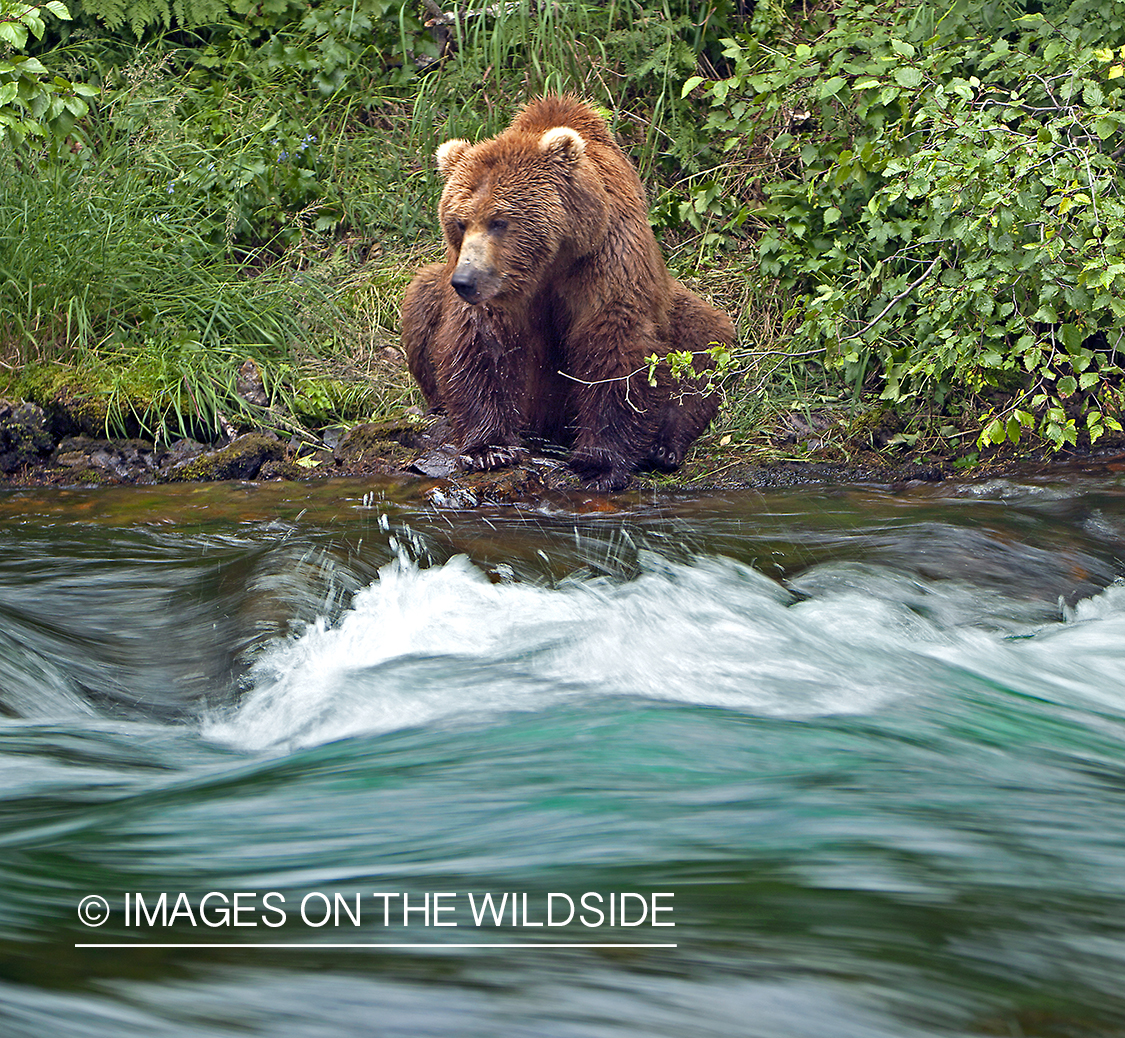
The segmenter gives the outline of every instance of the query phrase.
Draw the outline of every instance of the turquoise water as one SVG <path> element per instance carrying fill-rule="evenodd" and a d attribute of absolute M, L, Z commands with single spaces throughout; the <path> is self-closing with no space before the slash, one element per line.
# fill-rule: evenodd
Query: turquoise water
<path fill-rule="evenodd" d="M 0 1034 L 16 1036 L 726 1036 L 1123 1035 L 1125 1020 L 1125 479 L 1099 479 L 751 494 L 630 501 L 617 513 L 575 514 L 564 500 L 537 511 L 435 512 L 375 483 L 2 493 L 0 515 Z"/>

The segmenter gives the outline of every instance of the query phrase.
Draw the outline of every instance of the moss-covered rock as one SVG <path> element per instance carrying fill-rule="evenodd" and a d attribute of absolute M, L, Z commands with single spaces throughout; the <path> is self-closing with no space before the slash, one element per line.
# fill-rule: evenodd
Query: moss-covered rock
<path fill-rule="evenodd" d="M 201 455 L 175 466 L 164 478 L 170 481 L 248 480 L 256 478 L 266 462 L 279 462 L 286 458 L 286 448 L 274 435 L 266 433 L 249 433 L 235 439 L 232 443 L 216 451 Z"/>
<path fill-rule="evenodd" d="M 45 415 L 42 409 L 33 403 L 27 402 L 16 404 L 0 399 L 0 472 L 10 473 L 42 458 L 53 450 L 55 441 L 48 429 Z"/>
<path fill-rule="evenodd" d="M 888 444 L 895 434 L 903 430 L 904 426 L 902 419 L 892 407 L 876 406 L 864 411 L 849 424 L 846 435 L 849 442 L 855 447 L 861 449 L 870 448 L 881 449 Z"/>
<path fill-rule="evenodd" d="M 276 460 L 268 460 L 263 463 L 256 478 L 260 480 L 283 480 L 296 481 L 316 474 L 316 470 L 308 470 L 287 457 Z"/>
<path fill-rule="evenodd" d="M 417 423 L 407 418 L 400 421 L 372 422 L 360 424 L 351 429 L 340 441 L 333 453 L 336 465 L 350 468 L 375 465 L 384 466 L 388 464 L 395 467 L 405 464 L 418 443 L 419 431 Z"/>

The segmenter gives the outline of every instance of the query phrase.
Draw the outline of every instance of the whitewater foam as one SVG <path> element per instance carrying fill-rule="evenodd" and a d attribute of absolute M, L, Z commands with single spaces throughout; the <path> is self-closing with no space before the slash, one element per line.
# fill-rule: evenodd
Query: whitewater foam
<path fill-rule="evenodd" d="M 205 720 L 205 737 L 246 750 L 303 746 L 460 718 L 478 721 L 505 711 L 541 709 L 560 702 L 617 696 L 726 708 L 761 715 L 800 717 L 867 712 L 931 685 L 934 668 L 947 669 L 946 686 L 966 675 L 1012 683 L 1028 694 L 1045 696 L 1089 686 L 1092 672 L 1110 700 L 1125 705 L 1120 648 L 1125 622 L 1125 588 L 1114 587 L 1073 609 L 1069 622 L 1046 624 L 1009 619 L 1019 611 L 1009 599 L 955 581 L 927 582 L 873 566 L 835 563 L 810 569 L 786 589 L 747 566 L 718 557 L 683 565 L 647 556 L 641 576 L 627 583 L 604 578 L 566 583 L 554 588 L 507 580 L 494 581 L 462 556 L 438 566 L 420 567 L 404 557 L 385 566 L 335 626 L 321 620 L 294 639 L 276 642 L 264 649 L 251 670 L 248 690 L 236 708 Z"/>

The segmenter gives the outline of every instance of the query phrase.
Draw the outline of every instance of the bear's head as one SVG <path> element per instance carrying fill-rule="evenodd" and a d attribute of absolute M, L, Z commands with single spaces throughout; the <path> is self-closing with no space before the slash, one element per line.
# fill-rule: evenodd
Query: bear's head
<path fill-rule="evenodd" d="M 606 227 L 606 198 L 600 180 L 591 172 L 585 139 L 573 128 L 559 125 L 538 134 L 509 132 L 474 145 L 462 139 L 448 140 L 437 149 L 437 168 L 446 181 L 438 210 L 453 269 L 450 284 L 463 300 L 471 304 L 515 305 L 529 298 L 551 273 L 593 250 Z"/>

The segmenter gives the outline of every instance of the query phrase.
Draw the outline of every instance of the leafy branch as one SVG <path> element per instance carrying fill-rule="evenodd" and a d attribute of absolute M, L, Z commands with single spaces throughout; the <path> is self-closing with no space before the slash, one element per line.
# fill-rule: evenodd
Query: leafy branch
<path fill-rule="evenodd" d="M 69 9 L 59 0 L 48 0 L 40 6 L 6 0 L 0 0 L 0 138 L 6 137 L 13 146 L 22 142 L 28 137 L 67 136 L 76 121 L 88 112 L 87 98 L 97 95 L 97 90 L 84 84 L 74 84 L 58 75 L 52 76 L 37 58 L 18 53 L 26 47 L 29 35 L 41 40 L 46 27 L 43 11 L 63 20 L 71 20 Z"/>

